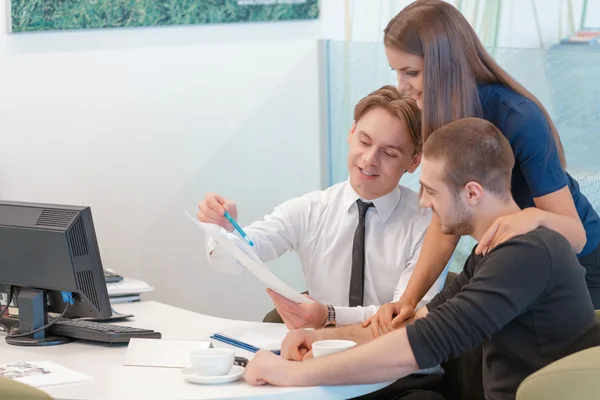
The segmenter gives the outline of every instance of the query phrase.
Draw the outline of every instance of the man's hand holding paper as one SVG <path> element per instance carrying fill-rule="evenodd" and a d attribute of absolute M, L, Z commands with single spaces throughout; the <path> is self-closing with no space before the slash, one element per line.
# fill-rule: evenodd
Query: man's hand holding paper
<path fill-rule="evenodd" d="M 275 276 L 258 257 L 251 247 L 243 240 L 232 233 L 228 232 L 220 226 L 213 224 L 199 222 L 198 220 L 186 212 L 186 213 L 206 234 L 211 236 L 216 241 L 219 246 L 230 254 L 238 261 L 258 278 L 269 288 L 286 298 L 297 303 L 312 303 L 312 300 L 302 295 Z"/>
<path fill-rule="evenodd" d="M 290 300 L 270 289 L 267 289 L 267 292 L 272 299 L 278 312 L 288 329 L 292 330 L 304 328 L 313 328 L 318 329 L 323 327 L 327 319 L 327 305 L 316 302 L 301 304 Z M 310 299 L 311 297 L 305 296 Z"/>

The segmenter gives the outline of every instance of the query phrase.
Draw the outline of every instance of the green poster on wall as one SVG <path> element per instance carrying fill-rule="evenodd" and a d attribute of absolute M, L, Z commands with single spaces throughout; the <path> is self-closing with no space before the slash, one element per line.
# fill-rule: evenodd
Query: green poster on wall
<path fill-rule="evenodd" d="M 9 30 L 14 33 L 34 31 L 108 28 L 185 25 L 263 21 L 305 20 L 318 18 L 318 0 L 7 0 L 9 5 Z"/>

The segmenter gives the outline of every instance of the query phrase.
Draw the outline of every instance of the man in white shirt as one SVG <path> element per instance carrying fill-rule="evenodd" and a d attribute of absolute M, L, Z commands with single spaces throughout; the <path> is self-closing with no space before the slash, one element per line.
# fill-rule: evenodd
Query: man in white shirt
<path fill-rule="evenodd" d="M 288 251 L 295 251 L 300 258 L 310 296 L 319 303 L 312 305 L 298 305 L 305 312 L 301 319 L 293 318 L 278 309 L 289 328 L 310 327 L 318 328 L 328 325 L 345 325 L 361 323 L 376 313 L 378 306 L 399 299 L 408 283 L 419 254 L 424 235 L 431 218 L 431 211 L 420 208 L 418 194 L 398 183 L 405 171 L 413 173 L 420 163 L 421 139 L 420 111 L 413 99 L 400 94 L 395 87 L 385 86 L 363 98 L 354 109 L 354 123 L 348 136 L 349 150 L 347 159 L 350 178 L 323 191 L 316 191 L 283 203 L 261 221 L 257 221 L 243 229 L 254 244 L 253 248 L 261 260 L 268 261 L 276 258 Z M 201 222 L 214 223 L 230 231 L 235 230 L 223 215 L 226 210 L 236 220 L 237 208 L 235 203 L 215 194 L 208 194 L 199 207 L 198 217 Z M 207 238 L 207 251 L 209 262 L 216 269 L 240 274 L 245 268 L 211 239 Z M 425 305 L 443 287 L 444 273 L 421 302 Z"/>

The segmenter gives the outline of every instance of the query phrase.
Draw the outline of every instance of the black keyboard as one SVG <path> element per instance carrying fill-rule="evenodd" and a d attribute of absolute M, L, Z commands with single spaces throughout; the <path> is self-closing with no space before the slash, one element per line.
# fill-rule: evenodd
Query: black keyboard
<path fill-rule="evenodd" d="M 105 323 L 73 319 L 61 318 L 49 328 L 51 334 L 53 335 L 113 344 L 114 343 L 128 343 L 131 338 L 149 338 L 160 339 L 162 333 L 147 329 L 136 328 Z"/>

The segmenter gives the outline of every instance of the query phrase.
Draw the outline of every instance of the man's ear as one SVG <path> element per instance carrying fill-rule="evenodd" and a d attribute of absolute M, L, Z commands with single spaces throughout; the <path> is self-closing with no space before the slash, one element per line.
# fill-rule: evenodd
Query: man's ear
<path fill-rule="evenodd" d="M 349 132 L 348 138 L 348 140 L 349 143 L 352 136 L 355 132 L 357 123 L 355 122 L 357 121 L 353 121 L 353 123 Z"/>
<path fill-rule="evenodd" d="M 471 181 L 466 184 L 464 188 L 468 204 L 474 206 L 478 204 L 483 198 L 484 192 L 482 187 L 479 183 L 474 181 Z"/>
<path fill-rule="evenodd" d="M 421 160 L 422 153 L 418 153 L 413 156 L 413 157 L 410 164 L 407 169 L 407 172 L 412 173 L 417 169 L 420 164 Z"/>

